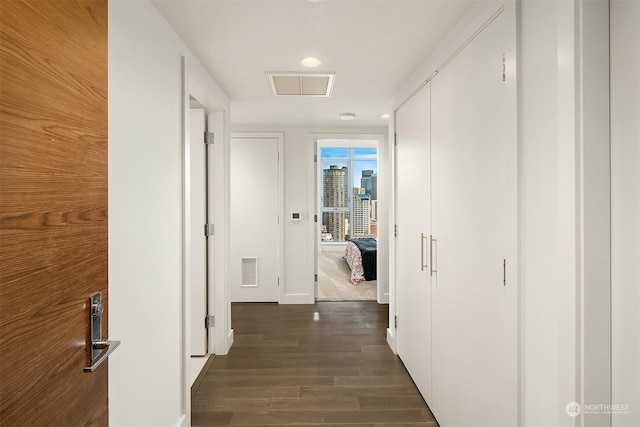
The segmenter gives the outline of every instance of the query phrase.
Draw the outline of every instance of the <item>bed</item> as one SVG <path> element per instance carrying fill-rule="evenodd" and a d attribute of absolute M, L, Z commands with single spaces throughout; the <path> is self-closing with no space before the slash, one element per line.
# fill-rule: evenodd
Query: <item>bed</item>
<path fill-rule="evenodd" d="M 344 257 L 348 264 L 351 270 L 351 281 L 355 286 L 362 281 L 376 280 L 377 268 L 377 240 L 373 238 L 360 238 L 358 239 L 350 239 L 347 243 Z"/>

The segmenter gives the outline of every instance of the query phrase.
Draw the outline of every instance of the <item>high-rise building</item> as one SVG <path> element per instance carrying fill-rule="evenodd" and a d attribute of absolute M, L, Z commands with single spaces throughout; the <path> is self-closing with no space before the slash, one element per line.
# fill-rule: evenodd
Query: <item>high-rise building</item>
<path fill-rule="evenodd" d="M 370 233 L 370 197 L 366 194 L 357 194 L 353 196 L 353 216 L 352 223 L 353 237 L 368 236 Z"/>
<path fill-rule="evenodd" d="M 372 192 L 372 176 L 375 172 L 372 170 L 363 170 L 362 172 L 361 183 L 361 188 L 365 189 L 365 193 L 370 196 L 371 196 Z"/>
<path fill-rule="evenodd" d="M 348 174 L 348 168 L 335 165 L 331 165 L 328 169 L 323 169 L 323 206 L 331 208 L 344 208 L 348 207 L 347 190 Z M 326 228 L 326 232 L 331 235 L 333 240 L 341 241 L 345 238 L 347 213 L 343 212 L 324 212 L 322 218 L 322 223 Z"/>
<path fill-rule="evenodd" d="M 370 233 L 372 237 L 376 237 L 377 235 L 377 221 L 373 220 L 372 219 L 370 226 Z"/>
<path fill-rule="evenodd" d="M 372 199 L 370 202 L 370 217 L 372 221 L 377 221 L 378 219 L 378 201 Z M 374 233 L 372 232 L 372 234 L 376 234 Z"/>
<path fill-rule="evenodd" d="M 377 173 L 373 173 L 371 177 L 371 184 L 372 182 L 371 189 L 371 200 L 377 200 Z"/>

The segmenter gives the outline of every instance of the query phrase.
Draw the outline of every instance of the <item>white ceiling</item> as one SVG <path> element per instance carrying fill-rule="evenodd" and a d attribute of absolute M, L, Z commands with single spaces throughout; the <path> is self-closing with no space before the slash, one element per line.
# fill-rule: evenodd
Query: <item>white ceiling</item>
<path fill-rule="evenodd" d="M 195 54 L 231 100 L 231 120 L 233 125 L 338 126 L 386 126 L 387 121 L 379 116 L 390 111 L 392 100 L 399 89 L 473 3 L 468 0 L 327 0 L 316 2 L 303 0 L 154 0 L 156 7 Z M 270 71 L 287 72 L 292 71 L 337 72 L 332 96 L 327 98 L 274 97 L 264 74 Z M 323 63 L 315 68 L 304 68 L 299 61 L 308 56 L 318 57 Z M 340 121 L 338 115 L 344 112 L 356 113 L 356 119 L 349 122 Z"/>

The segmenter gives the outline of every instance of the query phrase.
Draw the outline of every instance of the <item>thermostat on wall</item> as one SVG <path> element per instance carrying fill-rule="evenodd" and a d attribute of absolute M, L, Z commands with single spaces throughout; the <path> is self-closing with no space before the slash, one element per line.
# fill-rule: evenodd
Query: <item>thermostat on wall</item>
<path fill-rule="evenodd" d="M 300 221 L 301 219 L 301 213 L 299 212 L 293 212 L 292 210 L 291 215 L 291 220 L 294 221 Z"/>

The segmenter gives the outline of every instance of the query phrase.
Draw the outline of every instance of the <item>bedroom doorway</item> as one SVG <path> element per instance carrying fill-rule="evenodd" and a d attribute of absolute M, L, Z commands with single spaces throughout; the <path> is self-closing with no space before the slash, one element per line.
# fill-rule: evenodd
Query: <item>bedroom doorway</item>
<path fill-rule="evenodd" d="M 378 289 L 377 284 L 378 165 L 378 139 L 373 137 L 349 138 L 316 138 L 316 166 L 317 202 L 316 239 L 317 243 L 315 295 L 317 301 L 327 301 L 377 300 Z"/>

